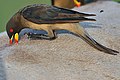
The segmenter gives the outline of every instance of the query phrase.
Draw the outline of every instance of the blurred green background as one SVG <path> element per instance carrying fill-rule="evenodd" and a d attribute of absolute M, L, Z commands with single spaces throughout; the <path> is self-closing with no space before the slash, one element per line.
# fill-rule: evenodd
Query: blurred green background
<path fill-rule="evenodd" d="M 0 32 L 5 31 L 7 21 L 11 18 L 12 14 L 13 15 L 20 9 L 27 5 L 34 4 L 41 4 L 39 3 L 46 4 L 51 4 L 50 1 L 52 0 L 0 0 Z"/>
<path fill-rule="evenodd" d="M 112 0 L 118 2 L 120 3 L 120 0 Z"/>

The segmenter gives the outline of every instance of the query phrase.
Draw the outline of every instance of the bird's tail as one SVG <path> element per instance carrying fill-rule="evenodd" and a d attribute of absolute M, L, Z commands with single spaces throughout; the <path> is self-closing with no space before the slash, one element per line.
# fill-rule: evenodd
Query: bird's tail
<path fill-rule="evenodd" d="M 97 49 L 100 51 L 102 51 L 109 54 L 116 55 L 118 55 L 115 53 L 120 53 L 118 51 L 114 50 L 113 50 L 102 45 L 95 41 L 84 29 L 80 27 L 80 30 L 78 27 L 78 33 L 77 31 L 78 36 L 79 36 L 88 43 L 88 44 Z M 81 30 L 82 29 L 84 30 Z"/>
<path fill-rule="evenodd" d="M 83 17 L 79 17 L 79 20 L 82 21 L 96 21 L 96 19 L 88 18 Z"/>
<path fill-rule="evenodd" d="M 96 14 L 92 14 L 82 13 L 79 12 L 79 16 L 81 17 L 92 16 L 96 16 Z"/>

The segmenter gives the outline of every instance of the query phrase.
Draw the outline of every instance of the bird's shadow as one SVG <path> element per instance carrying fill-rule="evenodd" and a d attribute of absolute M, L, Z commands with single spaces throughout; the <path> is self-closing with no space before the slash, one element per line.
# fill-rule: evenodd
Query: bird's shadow
<path fill-rule="evenodd" d="M 88 22 L 81 22 L 80 25 L 84 28 L 103 28 L 101 26 L 103 25 L 101 24 Z"/>
<path fill-rule="evenodd" d="M 20 36 L 22 36 L 26 33 L 30 33 L 39 34 L 47 34 L 47 32 L 42 30 L 35 30 L 27 28 L 28 29 L 24 29 L 20 32 Z M 80 25 L 84 28 L 101 28 L 101 25 L 99 24 L 87 22 L 81 22 Z M 63 30 L 56 30 L 56 33 L 59 34 L 71 34 L 75 35 L 76 34 L 69 32 L 71 31 Z"/>

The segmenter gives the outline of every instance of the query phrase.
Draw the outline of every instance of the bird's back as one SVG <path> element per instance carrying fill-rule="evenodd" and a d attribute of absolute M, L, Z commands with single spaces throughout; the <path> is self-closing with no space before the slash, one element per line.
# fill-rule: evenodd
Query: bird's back
<path fill-rule="evenodd" d="M 55 6 L 51 6 L 44 4 L 33 4 L 35 5 L 30 5 L 25 7 L 19 11 L 22 16 L 26 19 L 32 22 L 39 24 L 46 24 L 61 23 L 75 22 L 86 21 L 95 21 L 95 19 L 89 19 L 84 17 L 87 16 L 95 16 L 95 14 L 90 14 L 82 13 L 75 11 L 67 9 L 61 8 Z"/>

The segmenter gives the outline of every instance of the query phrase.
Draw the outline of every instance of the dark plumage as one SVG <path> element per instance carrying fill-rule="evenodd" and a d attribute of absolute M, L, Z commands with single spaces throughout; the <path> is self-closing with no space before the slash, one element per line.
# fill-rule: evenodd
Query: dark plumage
<path fill-rule="evenodd" d="M 76 22 L 89 20 L 93 21 L 91 20 L 95 21 L 95 19 L 89 19 L 84 17 L 87 16 L 95 16 L 95 14 L 87 14 L 74 11 L 62 8 L 59 8 L 55 6 L 50 6 L 42 4 L 38 5 L 40 4 L 36 5 L 32 5 L 31 7 L 31 5 L 26 7 L 22 10 L 20 12 L 21 15 L 26 19 L 35 23 L 40 24 L 44 24 L 59 23 L 64 23 L 62 22 L 66 23 L 71 22 Z"/>
<path fill-rule="evenodd" d="M 17 12 L 8 22 L 6 26 L 6 28 L 11 44 L 13 41 L 18 42 L 18 35 L 21 30 L 25 28 L 28 28 L 40 30 L 44 30 L 49 34 L 46 36 L 50 38 L 48 39 L 55 39 L 56 37 L 55 29 L 56 30 L 67 30 L 74 33 L 75 34 L 79 36 L 88 43 L 92 46 L 101 51 L 111 54 L 116 55 L 114 54 L 118 53 L 117 51 L 107 48 L 103 46 L 98 43 L 92 38 L 88 35 L 88 34 L 79 24 L 80 21 L 97 21 L 94 19 L 86 18 L 86 16 L 95 16 L 95 14 L 90 14 L 82 13 L 71 10 L 66 9 L 57 7 L 55 6 L 49 6 L 45 4 L 37 4 L 33 5 L 30 5 L 26 7 L 25 7 Z M 14 40 L 13 38 L 14 36 Z"/>

